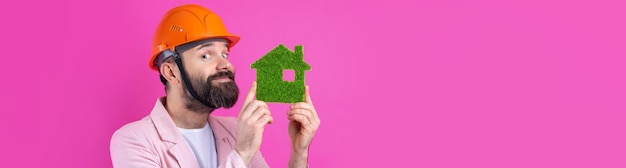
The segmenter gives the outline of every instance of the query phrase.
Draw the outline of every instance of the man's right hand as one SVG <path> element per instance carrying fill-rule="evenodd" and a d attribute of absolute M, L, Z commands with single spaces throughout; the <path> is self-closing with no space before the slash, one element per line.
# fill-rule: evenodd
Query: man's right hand
<path fill-rule="evenodd" d="M 255 99 L 256 89 L 256 80 L 252 85 L 245 99 L 241 110 L 238 116 L 238 130 L 237 141 L 235 145 L 235 149 L 242 158 L 247 165 L 249 165 L 250 161 L 255 154 L 259 151 L 262 140 L 263 133 L 265 125 L 273 123 L 273 119 L 266 103 Z"/>

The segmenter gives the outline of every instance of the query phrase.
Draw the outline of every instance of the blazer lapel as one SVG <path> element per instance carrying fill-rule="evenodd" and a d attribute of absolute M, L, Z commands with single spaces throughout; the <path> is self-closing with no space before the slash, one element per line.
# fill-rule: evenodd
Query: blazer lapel
<path fill-rule="evenodd" d="M 216 146 L 218 157 L 218 165 L 223 165 L 227 156 L 233 151 L 236 140 L 234 139 L 234 135 L 226 129 L 224 125 L 218 120 L 215 117 L 211 116 L 209 118 L 209 123 L 213 131 L 215 139 Z"/>
<path fill-rule="evenodd" d="M 172 146 L 168 151 L 169 154 L 175 158 L 181 168 L 198 168 L 199 166 L 192 153 L 186 143 L 177 143 Z"/>
<path fill-rule="evenodd" d="M 162 141 L 166 141 L 172 144 L 168 150 L 168 154 L 174 158 L 175 158 L 178 163 L 179 167 L 184 168 L 197 168 L 199 167 L 198 163 L 195 159 L 194 155 L 186 141 L 167 112 L 165 108 L 162 103 L 163 97 L 157 101 L 155 106 L 150 115 L 151 118 L 154 123 L 156 129 L 161 138 Z"/>

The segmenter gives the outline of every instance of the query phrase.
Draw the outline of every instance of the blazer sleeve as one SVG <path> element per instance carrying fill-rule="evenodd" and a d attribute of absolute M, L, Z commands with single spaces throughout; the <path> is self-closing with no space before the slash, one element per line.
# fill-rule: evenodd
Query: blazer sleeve
<path fill-rule="evenodd" d="M 158 158 L 155 154 L 149 147 L 148 143 L 145 137 L 141 138 L 142 136 L 137 134 L 136 132 L 126 128 L 122 128 L 115 132 L 112 137 L 110 147 L 110 151 L 113 167 L 118 168 L 135 168 L 139 167 L 146 168 L 156 168 L 160 167 L 158 162 Z"/>
<path fill-rule="evenodd" d="M 220 165 L 219 168 L 247 168 L 243 160 L 239 154 L 234 150 L 232 150 L 227 157 L 223 165 Z M 249 168 L 269 168 L 269 167 L 262 155 L 261 152 L 259 152 L 251 159 Z"/>
<path fill-rule="evenodd" d="M 231 144 L 231 149 L 225 160 L 223 165 L 219 165 L 219 168 L 242 168 L 246 167 L 245 163 L 241 157 L 234 149 L 234 144 Z M 236 140 L 237 130 L 237 122 L 236 118 L 232 117 L 225 117 L 213 116 L 215 120 L 223 124 L 223 128 L 230 133 L 227 135 L 232 135 L 232 139 Z M 262 155 L 261 150 L 254 155 L 250 161 L 249 166 L 251 168 L 269 168 L 268 164 Z"/>
<path fill-rule="evenodd" d="M 250 167 L 253 168 L 269 168 L 269 166 L 266 162 L 266 161 L 262 155 L 261 151 L 260 151 L 251 159 L 250 163 Z"/>

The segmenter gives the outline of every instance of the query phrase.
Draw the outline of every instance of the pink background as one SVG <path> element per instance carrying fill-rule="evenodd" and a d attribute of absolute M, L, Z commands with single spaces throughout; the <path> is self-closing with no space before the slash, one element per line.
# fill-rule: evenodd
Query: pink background
<path fill-rule="evenodd" d="M 0 167 L 110 167 L 109 142 L 112 133 L 123 125 L 148 115 L 156 99 L 164 93 L 156 72 L 149 70 L 146 63 L 154 30 L 162 14 L 171 7 L 184 3 L 199 3 L 212 9 L 220 15 L 231 32 L 241 35 L 242 39 L 230 56 L 237 70 L 237 79 L 243 96 L 247 91 L 256 74 L 248 65 L 281 43 L 292 49 L 295 45 L 304 45 L 305 59 L 313 68 L 306 75 L 322 124 L 311 148 L 310 167 L 427 167 L 431 168 L 626 167 L 626 5 L 621 1 L 590 0 L 586 1 L 527 0 L 519 1 L 406 0 L 302 1 L 286 0 L 264 1 L 245 0 L 163 1 L 133 0 L 70 1 L 4 1 L 0 6 L 2 47 L 1 118 Z M 271 108 L 276 122 L 266 128 L 262 150 L 271 167 L 286 167 L 289 146 L 285 104 L 272 104 Z M 235 116 L 241 105 L 241 100 L 233 109 L 216 111 L 221 115 Z"/>

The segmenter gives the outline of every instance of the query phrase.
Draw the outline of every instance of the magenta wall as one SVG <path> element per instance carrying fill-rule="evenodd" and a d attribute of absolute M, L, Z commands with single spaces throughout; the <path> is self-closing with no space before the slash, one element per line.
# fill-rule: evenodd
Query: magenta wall
<path fill-rule="evenodd" d="M 438 168 L 626 167 L 626 14 L 624 1 L 497 1 L 415 0 L 397 1 L 251 1 L 238 0 L 180 1 L 117 0 L 57 2 L 20 0 L 0 4 L 3 54 L 1 68 L 1 135 L 0 167 L 111 167 L 108 148 L 111 134 L 125 123 L 137 120 L 148 114 L 157 97 L 165 95 L 156 73 L 148 69 L 147 63 L 153 31 L 162 14 L 171 7 L 184 3 L 200 3 L 220 14 L 231 32 L 241 35 L 242 39 L 231 54 L 241 89 L 246 93 L 255 73 L 248 65 L 280 43 L 290 46 L 304 44 L 305 60 L 313 66 L 306 76 L 322 122 L 311 150 L 310 167 L 419 167 Z M 289 149 L 285 104 L 270 105 L 276 122 L 267 127 L 262 147 L 265 156 L 271 167 L 285 167 Z M 241 105 L 240 101 L 232 110 L 217 110 L 217 114 L 235 116 Z"/>

